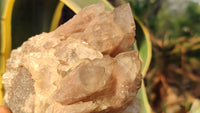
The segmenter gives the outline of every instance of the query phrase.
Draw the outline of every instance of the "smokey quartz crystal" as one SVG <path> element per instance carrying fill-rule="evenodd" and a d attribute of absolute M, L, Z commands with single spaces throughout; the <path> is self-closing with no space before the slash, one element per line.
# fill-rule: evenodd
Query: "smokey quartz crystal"
<path fill-rule="evenodd" d="M 97 4 L 86 7 L 66 23 L 57 28 L 56 30 L 49 33 L 44 33 L 31 37 L 18 48 L 12 51 L 10 59 L 8 59 L 6 72 L 3 76 L 4 87 L 5 87 L 4 105 L 10 108 L 13 113 L 126 113 L 139 112 L 138 109 L 139 104 L 136 95 L 141 83 L 141 62 L 138 56 L 138 52 L 129 48 L 135 42 L 135 24 L 131 10 L 128 4 L 123 5 L 111 11 L 104 11 L 104 4 Z"/>

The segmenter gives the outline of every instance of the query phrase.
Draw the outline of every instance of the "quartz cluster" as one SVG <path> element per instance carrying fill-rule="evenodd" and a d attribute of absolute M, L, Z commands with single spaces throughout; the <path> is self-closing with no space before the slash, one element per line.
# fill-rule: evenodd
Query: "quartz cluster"
<path fill-rule="evenodd" d="M 56 30 L 49 33 L 43 33 L 30 38 L 22 44 L 22 46 L 12 51 L 10 59 L 7 62 L 7 70 L 3 77 L 3 79 L 5 90 L 4 105 L 10 108 L 13 113 L 130 113 L 137 109 L 133 106 L 137 101 L 133 101 L 136 97 L 137 92 L 141 84 L 141 62 L 138 56 L 138 52 L 130 49 L 135 40 L 135 25 L 130 7 L 126 4 L 116 8 L 112 11 L 104 11 L 104 4 L 96 4 L 86 7 L 66 23 L 57 28 Z"/>

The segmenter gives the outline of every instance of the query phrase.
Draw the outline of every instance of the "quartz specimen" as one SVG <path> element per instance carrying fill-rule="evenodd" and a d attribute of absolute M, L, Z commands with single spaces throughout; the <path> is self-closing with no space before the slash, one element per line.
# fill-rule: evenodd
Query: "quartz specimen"
<path fill-rule="evenodd" d="M 56 29 L 56 30 L 49 33 L 43 33 L 30 38 L 20 47 L 12 51 L 10 59 L 7 62 L 7 70 L 3 77 L 5 89 L 4 105 L 10 108 L 13 113 L 130 113 L 130 111 L 137 111 L 136 108 L 132 107 L 136 102 L 136 95 L 141 83 L 141 62 L 138 56 L 138 52 L 134 50 L 130 50 L 130 46 L 134 43 L 135 29 L 135 25 L 131 10 L 128 4 L 120 6 L 112 11 L 104 12 L 104 4 L 97 4 L 86 7 L 70 20 Z"/>

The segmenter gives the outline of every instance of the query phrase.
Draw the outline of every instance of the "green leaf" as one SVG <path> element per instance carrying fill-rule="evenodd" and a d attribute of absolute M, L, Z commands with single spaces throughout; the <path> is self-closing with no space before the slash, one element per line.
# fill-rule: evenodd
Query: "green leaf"
<path fill-rule="evenodd" d="M 64 3 L 63 2 L 59 2 L 54 13 L 51 25 L 50 31 L 52 31 L 56 29 L 58 27 L 59 21 L 61 17 L 62 11 L 62 7 L 63 9 Z"/>
<path fill-rule="evenodd" d="M 6 60 L 9 56 L 11 48 L 11 23 L 10 19 L 11 21 L 12 10 L 14 2 L 14 0 L 1 0 L 0 3 L 0 18 L 1 16 L 0 25 L 0 83 L 2 80 L 2 75 L 5 71 L 5 66 Z M 0 91 L 0 104 L 2 104 L 2 101 L 3 93 L 4 92 Z M 2 89 L 2 84 L 0 84 L 0 89 Z"/>
<path fill-rule="evenodd" d="M 110 11 L 108 10 L 112 10 L 115 8 L 106 0 L 59 0 L 61 1 L 70 8 L 76 13 L 77 13 L 82 9 L 87 6 L 91 5 L 92 4 L 103 3 L 107 6 L 105 6 L 105 10 Z"/>
<path fill-rule="evenodd" d="M 150 63 L 152 55 L 152 47 L 150 39 L 150 35 L 148 31 L 148 30 L 137 17 L 134 17 L 136 22 L 136 42 L 137 48 L 139 52 L 140 57 L 142 61 L 142 74 L 144 78 L 145 76 L 147 71 L 150 65 Z M 146 93 L 144 82 L 145 81 L 142 81 L 142 85 L 138 93 L 138 97 L 141 101 L 141 111 L 139 112 L 144 113 L 151 113 L 151 107 L 150 107 Z"/>
<path fill-rule="evenodd" d="M 53 15 L 57 4 L 58 4 L 58 0 L 16 0 L 14 5 L 13 7 L 12 24 L 12 47 L 13 49 L 18 47 L 25 41 L 30 37 L 41 33 L 44 32 L 49 32 Z"/>

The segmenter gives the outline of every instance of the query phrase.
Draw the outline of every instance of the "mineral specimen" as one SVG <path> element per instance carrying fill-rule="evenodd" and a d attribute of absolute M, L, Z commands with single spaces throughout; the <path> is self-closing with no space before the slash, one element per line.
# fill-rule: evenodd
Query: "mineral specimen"
<path fill-rule="evenodd" d="M 141 62 L 138 57 L 138 52 L 129 48 L 134 43 L 135 30 L 135 26 L 131 10 L 127 4 L 114 9 L 114 11 L 104 11 L 104 4 L 97 4 L 86 7 L 70 20 L 52 32 L 48 33 L 43 33 L 30 38 L 20 47 L 12 51 L 10 59 L 7 62 L 7 70 L 3 77 L 5 89 L 4 105 L 10 108 L 13 113 L 129 113 L 137 108 L 131 106 L 136 104 L 135 100 L 137 92 L 140 87 L 141 81 Z"/>

